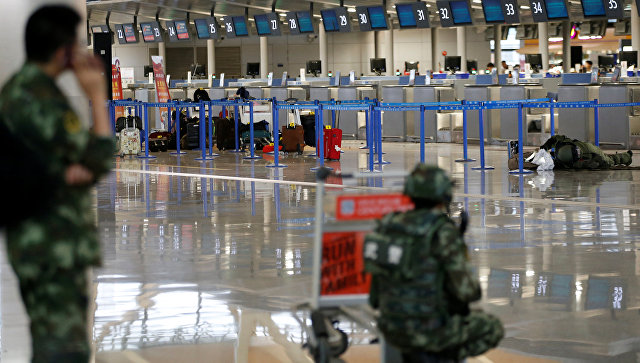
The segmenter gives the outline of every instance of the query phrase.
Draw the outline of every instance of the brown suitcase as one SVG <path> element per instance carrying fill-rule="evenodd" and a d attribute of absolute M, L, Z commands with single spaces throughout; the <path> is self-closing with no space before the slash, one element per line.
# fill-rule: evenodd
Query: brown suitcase
<path fill-rule="evenodd" d="M 295 127 L 285 126 L 282 129 L 282 135 L 281 144 L 285 152 L 296 152 L 299 154 L 303 154 L 305 144 L 304 139 L 304 128 L 300 125 L 296 125 Z"/>

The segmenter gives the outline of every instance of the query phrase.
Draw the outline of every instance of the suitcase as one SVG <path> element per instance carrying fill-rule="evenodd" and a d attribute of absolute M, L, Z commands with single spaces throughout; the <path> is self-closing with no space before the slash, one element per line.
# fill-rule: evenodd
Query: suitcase
<path fill-rule="evenodd" d="M 269 145 L 272 141 L 272 137 L 270 132 L 265 130 L 254 130 L 254 140 L 255 150 L 262 150 L 264 146 Z M 249 146 L 250 142 L 250 131 L 246 131 L 241 134 L 242 146 L 243 149 Z"/>
<path fill-rule="evenodd" d="M 235 149 L 236 145 L 235 138 L 235 124 L 234 120 L 229 119 L 225 118 L 215 118 L 214 121 L 215 135 L 217 147 L 220 150 L 231 150 Z"/>
<path fill-rule="evenodd" d="M 200 124 L 197 122 L 191 122 L 187 124 L 186 145 L 186 149 L 195 149 L 199 148 L 200 138 L 200 133 L 199 135 L 200 128 Z"/>
<path fill-rule="evenodd" d="M 122 156 L 127 155 L 138 155 L 141 151 L 141 145 L 140 130 L 134 127 L 127 127 L 120 132 L 120 153 Z M 128 123 L 134 120 L 132 119 L 128 119 Z"/>
<path fill-rule="evenodd" d="M 293 126 L 295 127 L 287 126 L 282 127 L 282 136 L 281 143 L 285 152 L 296 152 L 299 154 L 303 154 L 305 144 L 303 127 L 299 125 Z"/>
<path fill-rule="evenodd" d="M 116 132 L 119 133 L 130 125 L 135 125 L 131 127 L 134 127 L 138 129 L 141 130 L 143 129 L 142 120 L 137 116 L 129 116 L 125 117 L 119 117 L 116 121 Z"/>
<path fill-rule="evenodd" d="M 303 115 L 305 116 L 300 116 L 300 120 L 304 131 L 304 141 L 307 146 L 312 147 L 316 147 L 316 143 L 317 139 L 316 140 L 315 119 L 315 115 Z"/>
<path fill-rule="evenodd" d="M 324 155 L 325 159 L 334 160 L 340 160 L 341 153 L 342 131 L 341 129 L 324 129 Z M 319 149 L 317 153 L 319 157 Z"/>
<path fill-rule="evenodd" d="M 160 152 L 158 151 L 164 152 L 168 151 L 169 143 L 170 138 L 171 140 L 171 133 L 167 132 L 155 132 L 149 135 L 149 151 L 152 152 Z"/>

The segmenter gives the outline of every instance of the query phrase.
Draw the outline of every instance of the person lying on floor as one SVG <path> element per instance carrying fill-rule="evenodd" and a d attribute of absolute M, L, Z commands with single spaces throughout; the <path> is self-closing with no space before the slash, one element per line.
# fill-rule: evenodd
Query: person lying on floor
<path fill-rule="evenodd" d="M 623 153 L 606 154 L 598 147 L 593 144 L 575 139 L 571 139 L 563 135 L 554 135 L 539 148 L 548 151 L 555 149 L 553 156 L 556 169 L 608 169 L 614 166 L 620 165 L 629 166 L 632 162 L 632 154 L 631 150 Z"/>

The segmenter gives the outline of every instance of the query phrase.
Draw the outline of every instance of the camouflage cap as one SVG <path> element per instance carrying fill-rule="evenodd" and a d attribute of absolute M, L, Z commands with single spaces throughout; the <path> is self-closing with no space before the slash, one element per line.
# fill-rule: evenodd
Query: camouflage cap
<path fill-rule="evenodd" d="M 573 147 L 570 145 L 565 145 L 560 147 L 557 151 L 557 159 L 562 162 L 565 163 L 571 163 L 574 161 L 573 152 Z"/>
<path fill-rule="evenodd" d="M 424 164 L 418 164 L 411 174 L 406 178 L 404 189 L 404 194 L 413 198 L 418 198 L 436 203 L 449 203 L 452 199 L 452 192 L 453 182 L 447 175 L 444 170 L 436 166 L 431 166 Z"/>

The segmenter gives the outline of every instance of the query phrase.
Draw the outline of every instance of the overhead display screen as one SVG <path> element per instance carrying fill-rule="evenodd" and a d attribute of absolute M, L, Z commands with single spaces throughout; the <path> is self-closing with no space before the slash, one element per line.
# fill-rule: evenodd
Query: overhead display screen
<path fill-rule="evenodd" d="M 257 32 L 259 36 L 271 35 L 271 27 L 267 18 L 266 14 L 260 14 L 254 16 L 255 23 Z"/>
<path fill-rule="evenodd" d="M 581 0 L 582 10 L 583 8 L 583 13 L 585 17 L 605 17 L 606 13 L 604 4 L 602 0 Z"/>
<path fill-rule="evenodd" d="M 93 26 L 91 27 L 92 33 L 109 33 L 110 31 L 108 26 L 106 25 L 96 25 L 98 26 Z"/>
<path fill-rule="evenodd" d="M 134 24 L 123 24 L 122 26 L 124 31 L 124 35 L 127 43 L 137 43 L 136 31 L 133 25 Z"/>
<path fill-rule="evenodd" d="M 116 26 L 115 24 L 116 35 L 118 39 L 119 44 L 127 44 L 126 37 L 125 39 L 124 33 L 123 26 L 119 24 L 117 24 Z"/>
<path fill-rule="evenodd" d="M 337 16 L 335 10 L 321 10 L 321 14 L 323 22 L 323 26 L 324 26 L 326 32 L 335 32 L 339 31 L 339 28 Z"/>
<path fill-rule="evenodd" d="M 568 19 L 568 13 L 566 4 L 565 0 L 546 0 L 547 18 L 550 19 Z"/>
<path fill-rule="evenodd" d="M 194 21 L 197 35 L 198 39 L 208 39 L 210 38 L 209 27 L 208 23 L 206 19 L 195 19 Z"/>
<path fill-rule="evenodd" d="M 413 2 L 415 3 L 396 4 L 396 12 L 398 17 L 399 23 L 401 28 L 429 28 L 430 26 L 428 16 L 428 12 L 427 8 L 426 3 L 422 2 Z"/>
<path fill-rule="evenodd" d="M 143 36 L 143 42 L 162 42 L 163 40 L 161 35 L 161 31 L 160 27 L 158 23 L 154 21 L 154 22 L 141 23 L 140 26 Z"/>
<path fill-rule="evenodd" d="M 535 22 L 544 22 L 548 20 L 547 18 L 547 14 L 546 7 L 544 1 L 545 0 L 531 0 L 530 3 L 531 10 L 533 18 Z"/>
<path fill-rule="evenodd" d="M 487 23 L 504 23 L 505 19 L 502 8 L 502 4 L 500 0 L 483 0 L 482 3 L 484 16 Z"/>
<path fill-rule="evenodd" d="M 174 22 L 176 31 L 177 37 L 180 40 L 189 40 L 190 38 L 186 21 L 184 20 L 178 20 Z"/>
<path fill-rule="evenodd" d="M 374 7 L 369 7 L 368 10 L 371 27 L 374 30 L 384 30 L 388 29 L 387 18 L 385 9 L 381 6 Z"/>
<path fill-rule="evenodd" d="M 461 25 L 472 24 L 472 20 L 470 10 L 467 1 L 451 1 L 450 4 L 453 20 L 454 24 Z"/>
<path fill-rule="evenodd" d="M 232 17 L 230 16 L 226 16 L 222 18 L 223 24 L 224 29 L 225 27 L 226 34 L 228 38 L 233 38 L 236 36 L 235 33 L 235 28 Z"/>
<path fill-rule="evenodd" d="M 314 33 L 314 29 L 312 19 L 310 13 L 305 11 L 299 12 L 289 12 L 286 16 L 289 27 L 290 34 L 295 35 L 303 33 Z"/>
<path fill-rule="evenodd" d="M 235 34 L 237 37 L 241 37 L 248 36 L 249 34 L 246 19 L 244 16 L 233 16 L 232 19 L 235 29 Z"/>

